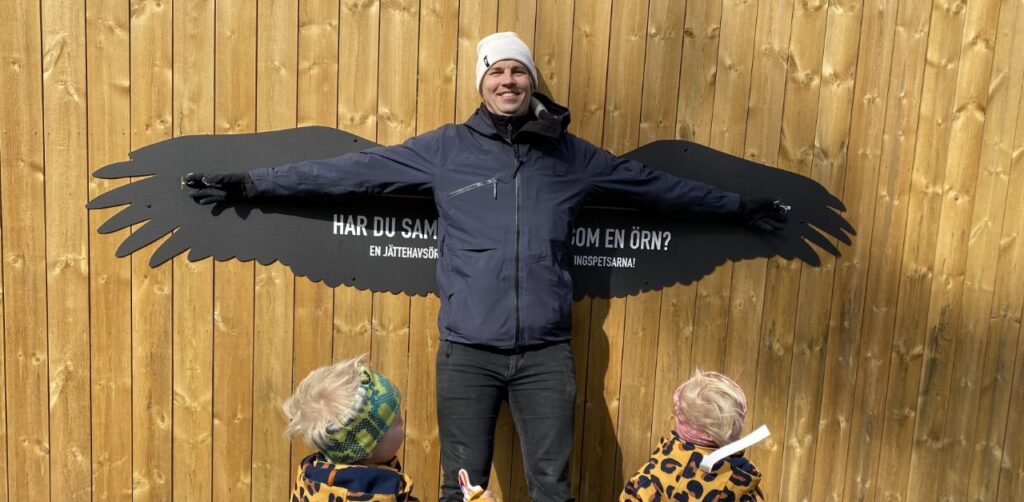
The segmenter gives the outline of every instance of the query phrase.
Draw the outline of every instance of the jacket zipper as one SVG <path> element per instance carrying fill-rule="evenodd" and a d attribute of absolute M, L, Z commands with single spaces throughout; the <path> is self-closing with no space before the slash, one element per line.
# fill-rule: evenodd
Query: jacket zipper
<path fill-rule="evenodd" d="M 448 197 L 453 197 L 486 185 L 492 185 L 492 193 L 494 198 L 496 199 L 496 189 L 498 178 L 496 177 L 490 179 L 474 183 L 470 185 L 460 188 L 448 193 Z"/>
<path fill-rule="evenodd" d="M 513 150 L 515 161 L 515 169 L 513 175 L 515 183 L 515 245 L 514 264 L 515 268 L 514 279 L 515 330 L 513 348 L 518 350 L 519 344 L 521 327 L 520 320 L 520 225 L 519 217 L 520 199 L 520 181 L 519 170 L 521 165 L 521 161 L 518 149 L 512 140 L 512 125 L 510 121 L 508 125 L 508 130 L 509 134 L 507 140 Z"/>

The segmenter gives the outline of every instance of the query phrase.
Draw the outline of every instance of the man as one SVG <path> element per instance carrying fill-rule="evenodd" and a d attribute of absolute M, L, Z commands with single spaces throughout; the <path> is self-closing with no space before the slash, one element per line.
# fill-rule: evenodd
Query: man
<path fill-rule="evenodd" d="M 494 430 L 501 402 L 508 401 L 518 431 L 531 495 L 534 501 L 572 500 L 568 464 L 572 448 L 575 383 L 573 358 L 570 350 L 572 289 L 570 241 L 575 218 L 588 195 L 613 194 L 621 199 L 666 213 L 697 212 L 724 214 L 766 230 L 778 229 L 785 216 L 784 206 L 769 199 L 743 200 L 739 195 L 649 169 L 638 162 L 618 158 L 567 132 L 569 111 L 536 91 L 537 73 L 529 49 L 514 33 L 496 33 L 479 41 L 476 74 L 482 105 L 464 124 L 450 124 L 391 147 L 378 148 L 346 156 L 236 174 L 186 177 L 194 199 L 204 204 L 255 197 L 281 196 L 377 194 L 413 190 L 432 191 L 438 210 L 438 292 L 441 304 L 438 322 L 442 342 L 437 355 L 437 404 L 443 471 L 442 500 L 461 500 L 456 473 L 464 467 L 473 483 L 487 486 Z"/>

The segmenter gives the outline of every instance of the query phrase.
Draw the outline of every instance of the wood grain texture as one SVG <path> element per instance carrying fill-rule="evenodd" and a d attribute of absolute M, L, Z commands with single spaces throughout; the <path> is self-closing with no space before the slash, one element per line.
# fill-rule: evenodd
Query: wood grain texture
<path fill-rule="evenodd" d="M 214 264 L 213 428 L 213 500 L 232 499 L 248 500 L 252 498 L 253 402 L 255 271 L 253 262 L 228 261 Z M 219 1 L 215 3 L 216 27 L 215 50 L 215 132 L 220 135 L 255 132 L 257 103 L 256 80 L 257 11 L 255 3 L 240 1 Z"/>
<path fill-rule="evenodd" d="M 789 262 L 776 267 L 777 260 L 769 263 L 766 297 L 772 299 L 766 307 L 767 320 L 762 327 L 763 334 L 785 340 L 784 333 L 792 331 L 789 379 L 784 380 L 787 394 L 784 427 L 784 434 L 777 440 L 783 444 L 778 491 L 780 499 L 801 500 L 810 492 L 813 478 L 804 474 L 813 469 L 821 379 L 823 348 L 823 319 L 828 313 L 811 313 L 805 304 L 829 286 L 827 271 Z M 820 90 L 828 10 L 824 2 L 798 2 L 794 4 L 791 26 L 792 35 L 788 51 L 786 94 L 777 160 L 779 167 L 807 176 L 811 173 Z M 765 421 L 773 420 L 775 415 L 771 404 L 766 404 Z M 757 398 L 766 403 L 772 398 L 759 392 Z M 769 478 L 766 490 L 774 491 Z M 774 362 L 771 357 L 765 362 Z"/>
<path fill-rule="evenodd" d="M 891 404 L 886 423 L 883 442 L 900 446 L 882 450 L 878 490 L 878 496 L 890 496 L 905 492 L 910 473 L 911 453 L 919 443 L 914 438 L 919 392 L 943 392 L 941 383 L 932 380 L 936 349 L 947 350 L 948 335 L 927 337 L 928 303 L 931 292 L 937 234 L 937 226 L 928 224 L 940 218 L 942 190 L 949 140 L 949 131 L 960 53 L 960 42 L 967 10 L 963 4 L 939 1 L 932 8 L 924 73 L 921 108 L 908 205 L 908 217 L 896 317 L 894 346 L 898 347 L 898 367 L 891 366 L 887 399 Z"/>
<path fill-rule="evenodd" d="M 765 482 L 765 497 L 773 500 L 778 497 L 780 467 L 785 443 L 776 438 L 784 438 L 788 387 L 778 382 L 789 382 L 792 356 L 793 330 L 783 328 L 792 321 L 798 295 L 798 267 L 781 259 L 763 260 L 758 259 L 738 265 L 734 272 L 729 340 L 730 346 L 740 349 L 730 356 L 738 359 L 741 370 L 731 375 L 736 381 L 745 381 L 748 404 L 748 429 L 766 424 L 776 435 L 749 451 L 749 455 L 764 473 L 773 473 L 773 480 Z M 758 85 L 752 85 L 748 99 L 747 128 L 742 154 L 746 158 L 770 165 L 777 165 L 783 124 L 783 112 L 785 103 L 794 2 L 759 3 L 758 10 L 751 78 Z"/>
<path fill-rule="evenodd" d="M 266 266 L 257 265 L 254 278 L 252 459 L 252 500 L 283 500 L 290 494 L 297 459 L 288 455 L 291 445 L 281 437 L 288 423 L 280 407 L 292 393 L 293 366 L 306 367 L 297 360 L 298 353 L 295 349 L 296 333 L 309 333 L 314 342 L 308 346 L 319 350 L 315 365 L 324 365 L 330 363 L 329 350 L 326 357 L 321 356 L 332 341 L 333 296 L 330 289 L 305 279 L 296 279 L 289 269 L 279 262 Z M 265 131 L 289 128 L 299 125 L 335 125 L 337 90 L 337 2 L 262 2 L 257 3 L 256 52 L 256 131 Z"/>
<path fill-rule="evenodd" d="M 50 449 L 51 483 L 59 489 L 51 491 L 51 500 L 91 500 L 91 422 L 76 420 L 80 410 L 90 408 L 89 353 L 80 349 L 89 345 L 89 272 L 87 258 L 87 216 L 80 209 L 88 197 L 86 92 L 86 61 L 85 6 L 82 2 L 65 5 L 55 2 L 41 2 L 42 22 L 43 73 L 44 172 L 53 182 L 45 184 L 47 291 L 46 303 L 49 363 Z"/>
<path fill-rule="evenodd" d="M 171 425 L 173 409 L 172 394 L 172 340 L 173 276 L 170 267 L 150 268 L 144 253 L 131 256 L 132 274 L 132 443 L 132 495 L 134 500 L 166 500 L 170 498 L 172 487 L 172 436 Z M 173 20 L 171 6 L 163 2 L 140 1 L 130 3 L 131 63 L 131 148 L 135 149 L 171 138 L 173 129 Z"/>
<path fill-rule="evenodd" d="M 999 445 L 1003 444 L 1014 361 L 1016 340 L 1003 331 L 995 329 L 995 290 L 1004 229 L 1015 225 L 1012 211 L 1017 203 L 1008 199 L 1015 138 L 1021 134 L 1018 124 L 1024 70 L 1018 58 L 1008 56 L 1019 51 L 1024 40 L 1020 33 L 1024 15 L 1021 2 L 1001 2 L 999 24 L 995 37 L 995 50 L 988 93 L 987 117 L 984 126 L 983 141 L 971 228 L 971 242 L 965 271 L 961 326 L 964 335 L 975 343 L 984 344 L 977 371 L 967 388 L 977 388 L 975 413 L 970 413 L 966 407 L 953 413 L 968 414 L 972 430 L 963 431 L 954 444 L 957 451 L 972 456 L 970 479 L 949 480 L 942 492 L 966 494 L 974 490 L 984 498 L 994 499 L 996 495 L 998 472 L 987 467 L 1001 462 L 1004 452 Z"/>
<path fill-rule="evenodd" d="M 96 231 L 100 224 L 121 208 L 113 208 L 89 215 L 89 265 L 90 365 L 91 397 L 92 496 L 95 501 L 130 497 L 132 481 L 131 459 L 132 450 L 131 435 L 123 433 L 131 422 L 131 276 L 130 261 L 115 258 L 115 251 L 120 241 L 128 236 L 129 229 L 101 236 Z M 92 2 L 86 5 L 86 29 L 88 145 L 88 172 L 110 163 L 126 159 L 130 150 L 129 137 L 130 120 L 128 2 L 124 1 Z M 126 183 L 126 180 L 100 180 L 89 176 L 89 198 Z"/>
<path fill-rule="evenodd" d="M 0 134 L 0 205 L 3 231 L 1 235 L 3 252 L 5 395 L 7 409 L 6 436 L 7 496 L 14 500 L 30 498 L 39 486 L 49 487 L 51 473 L 49 453 L 49 430 L 38 425 L 49 423 L 49 393 L 47 336 L 44 171 L 42 72 L 40 10 L 39 3 L 18 3 L 7 14 L 8 25 L 0 33 L 0 49 L 4 63 L 0 72 L 0 107 L 3 111 Z"/>
<path fill-rule="evenodd" d="M 173 353 L 172 494 L 183 499 L 211 499 L 213 487 L 213 423 L 214 267 L 213 260 L 190 262 L 184 254 L 173 259 Z M 215 76 L 214 64 L 215 16 L 213 3 L 201 0 L 190 0 L 176 4 L 173 18 L 174 42 L 173 111 L 173 132 L 175 136 L 214 133 L 214 98 Z"/>
<path fill-rule="evenodd" d="M 572 306 L 577 393 L 571 476 L 577 500 L 612 500 L 671 424 L 671 393 L 696 368 L 724 370 L 741 382 L 751 402 L 746 426 L 769 425 L 773 438 L 749 450 L 769 500 L 948 499 L 1013 500 L 1024 496 L 1022 441 L 1015 428 L 1024 402 L 1024 344 L 1020 344 L 1024 270 L 1024 63 L 1023 0 L 852 1 L 484 0 L 256 0 L 44 0 L 13 3 L 0 23 L 0 287 L 4 396 L 0 403 L 0 499 L 279 500 L 289 490 L 296 465 L 310 447 L 282 440 L 281 403 L 312 368 L 363 354 L 403 390 L 408 438 L 400 455 L 422 501 L 436 500 L 440 477 L 434 386 L 438 300 L 322 286 L 296 277 L 281 264 L 189 262 L 184 255 L 152 270 L 147 246 L 128 260 L 114 257 L 128 230 L 100 235 L 97 227 L 121 208 L 85 212 L 86 200 L 131 181 L 90 178 L 99 167 L 128 159 L 128 152 L 178 135 L 247 133 L 315 124 L 336 127 L 387 145 L 468 117 L 481 103 L 475 84 L 475 43 L 494 31 L 516 31 L 533 50 L 543 92 L 572 110 L 571 132 L 616 154 L 668 137 L 689 140 L 813 178 L 842 199 L 857 234 L 818 266 L 778 259 L 730 263 L 696 283 L 618 299 L 583 299 Z M 498 426 L 492 487 L 505 501 L 529 499 L 519 441 L 506 410 Z"/>

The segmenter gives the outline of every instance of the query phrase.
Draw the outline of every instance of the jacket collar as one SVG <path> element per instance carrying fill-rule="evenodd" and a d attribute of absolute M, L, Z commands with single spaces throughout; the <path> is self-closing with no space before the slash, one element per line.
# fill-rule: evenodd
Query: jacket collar
<path fill-rule="evenodd" d="M 349 500 L 347 495 L 358 494 L 369 494 L 383 496 L 393 496 L 398 500 L 405 500 L 410 497 L 413 483 L 409 477 L 402 472 L 400 464 L 396 458 L 385 464 L 369 466 L 331 463 L 321 452 L 315 452 L 305 458 L 299 468 L 297 483 L 305 484 L 313 492 L 333 495 L 339 500 Z"/>
<path fill-rule="evenodd" d="M 563 106 L 558 104 L 543 94 L 535 92 L 531 101 L 531 108 L 530 112 L 536 118 L 523 125 L 516 137 L 528 134 L 545 138 L 556 139 L 565 131 L 571 121 L 569 110 Z M 479 108 L 466 120 L 465 125 L 477 132 L 486 136 L 501 138 L 501 134 L 496 129 L 484 105 L 482 103 Z"/>

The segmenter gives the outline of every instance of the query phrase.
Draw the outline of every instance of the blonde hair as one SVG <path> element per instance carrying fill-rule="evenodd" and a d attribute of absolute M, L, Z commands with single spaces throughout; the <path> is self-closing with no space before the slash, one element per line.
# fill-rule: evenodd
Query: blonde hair
<path fill-rule="evenodd" d="M 289 440 L 301 435 L 305 442 L 314 448 L 328 441 L 328 430 L 340 428 L 356 414 L 362 401 L 361 370 L 366 354 L 357 357 L 313 370 L 300 382 L 292 396 L 283 405 L 283 410 L 289 421 L 285 434 Z"/>
<path fill-rule="evenodd" d="M 743 426 L 747 409 L 746 396 L 740 387 L 725 375 L 715 372 L 704 372 L 697 369 L 692 377 L 677 388 L 673 396 L 675 417 L 678 424 L 686 424 L 703 432 L 719 446 L 729 443 L 738 438 Z"/>

